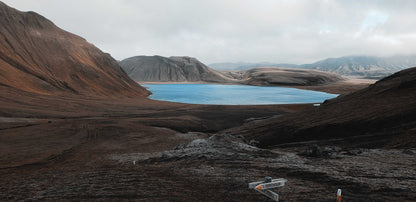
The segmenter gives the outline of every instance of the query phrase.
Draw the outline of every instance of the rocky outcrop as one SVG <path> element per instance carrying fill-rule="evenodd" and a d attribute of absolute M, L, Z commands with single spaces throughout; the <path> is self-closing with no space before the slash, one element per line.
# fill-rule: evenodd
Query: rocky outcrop
<path fill-rule="evenodd" d="M 395 147 L 415 147 L 416 115 L 416 67 L 401 71 L 383 79 L 365 89 L 349 94 L 340 96 L 334 99 L 326 101 L 320 106 L 314 109 L 287 115 L 276 118 L 265 119 L 254 123 L 248 123 L 241 127 L 228 130 L 231 134 L 242 135 L 249 139 L 253 139 L 259 141 L 259 145 L 264 147 L 294 142 L 301 142 L 315 140 L 324 140 L 335 139 L 342 140 L 344 145 L 348 141 L 352 142 L 350 146 L 355 145 L 373 147 L 379 147 L 382 145 L 389 145 Z"/>
<path fill-rule="evenodd" d="M 104 53 L 84 39 L 61 29 L 56 26 L 50 21 L 37 13 L 31 12 L 21 12 L 8 6 L 0 1 L 0 83 L 1 89 L 10 89 L 46 95 L 67 94 L 76 94 L 80 95 L 114 97 L 127 96 L 141 96 L 148 95 L 149 92 L 128 77 L 123 71 L 116 61 L 108 54 Z"/>
<path fill-rule="evenodd" d="M 212 82 L 216 83 L 221 82 L 229 82 L 229 78 L 227 78 L 220 73 L 208 67 L 194 58 L 188 57 L 170 57 L 168 58 L 160 56 L 136 56 L 122 60 L 119 64 L 132 79 L 138 82 Z"/>

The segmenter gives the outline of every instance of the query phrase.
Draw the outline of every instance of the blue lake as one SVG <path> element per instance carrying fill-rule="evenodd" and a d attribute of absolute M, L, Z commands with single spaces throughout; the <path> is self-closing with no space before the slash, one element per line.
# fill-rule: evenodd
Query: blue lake
<path fill-rule="evenodd" d="M 149 99 L 175 102 L 195 104 L 205 104 L 228 105 L 253 105 L 276 104 L 312 103 L 321 103 L 327 99 L 329 99 L 339 96 L 336 94 L 330 94 L 321 92 L 282 87 L 263 87 L 257 86 L 235 85 L 198 84 L 146 84 L 145 86 L 153 93 Z"/>

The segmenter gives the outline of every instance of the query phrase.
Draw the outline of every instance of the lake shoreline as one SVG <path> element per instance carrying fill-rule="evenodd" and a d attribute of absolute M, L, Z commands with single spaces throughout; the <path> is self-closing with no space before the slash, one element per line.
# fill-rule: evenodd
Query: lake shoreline
<path fill-rule="evenodd" d="M 193 104 L 224 105 L 266 105 L 289 104 L 320 103 L 322 103 L 326 100 L 337 97 L 340 94 L 333 94 L 317 91 L 284 87 L 274 86 L 262 86 L 240 85 L 205 84 L 180 84 L 144 84 L 152 94 L 149 98 L 154 100 Z"/>
<path fill-rule="evenodd" d="M 317 91 L 322 92 L 334 94 L 348 94 L 367 87 L 372 84 L 378 80 L 366 79 L 347 79 L 345 80 L 336 82 L 323 85 L 312 85 L 308 86 L 296 85 L 250 85 L 239 83 L 215 82 L 206 82 L 202 81 L 196 82 L 147 82 L 149 81 L 143 82 L 139 81 L 138 83 L 141 85 L 152 84 L 209 84 L 232 85 L 255 86 L 283 87 L 300 89 Z"/>

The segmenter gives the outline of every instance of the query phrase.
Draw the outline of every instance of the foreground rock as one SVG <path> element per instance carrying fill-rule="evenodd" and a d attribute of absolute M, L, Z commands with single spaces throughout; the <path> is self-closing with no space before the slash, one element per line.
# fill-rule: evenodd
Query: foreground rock
<path fill-rule="evenodd" d="M 416 179 L 412 177 L 416 171 L 412 169 L 414 154 L 407 154 L 405 150 L 383 149 L 371 149 L 325 146 L 318 146 L 308 147 L 298 155 L 296 151 L 305 149 L 305 147 L 294 147 L 283 149 L 261 149 L 245 144 L 241 139 L 228 135 L 218 134 L 204 139 L 196 139 L 188 143 L 167 151 L 155 153 L 137 153 L 129 154 L 127 159 L 124 155 L 112 155 L 111 159 L 132 170 L 143 170 L 143 167 L 151 166 L 161 170 L 165 170 L 165 174 L 152 174 L 158 176 L 161 181 L 173 179 L 167 175 L 175 176 L 179 187 L 185 186 L 179 182 L 185 181 L 193 184 L 193 190 L 199 190 L 199 196 L 204 197 L 208 200 L 230 200 L 240 198 L 252 201 L 263 200 L 263 196 L 246 188 L 249 182 L 261 180 L 265 176 L 289 179 L 285 186 L 276 190 L 282 200 L 334 200 L 337 189 L 342 188 L 344 200 L 409 200 L 416 196 L 414 192 Z M 199 198 L 197 196 L 178 193 L 182 200 Z M 165 168 L 171 168 L 167 172 Z M 150 174 L 148 180 L 152 179 Z"/>

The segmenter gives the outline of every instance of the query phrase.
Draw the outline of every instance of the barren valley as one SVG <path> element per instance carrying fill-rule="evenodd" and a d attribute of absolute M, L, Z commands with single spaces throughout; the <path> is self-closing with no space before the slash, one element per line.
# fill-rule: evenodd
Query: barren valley
<path fill-rule="evenodd" d="M 248 183 L 261 180 L 266 176 L 288 179 L 286 185 L 276 190 L 281 201 L 335 201 L 337 189 L 342 189 L 344 201 L 415 201 L 416 194 L 416 68 L 405 69 L 375 82 L 369 80 L 348 80 L 338 75 L 321 71 L 267 67 L 238 72 L 226 72 L 212 71 L 189 58 L 152 58 L 160 64 L 163 82 L 208 82 L 229 83 L 233 79 L 244 85 L 286 86 L 342 94 L 337 98 L 326 101 L 319 106 L 309 104 L 263 105 L 203 105 L 175 103 L 151 100 L 147 96 L 151 93 L 144 88 L 114 59 L 80 37 L 60 29 L 50 21 L 34 12 L 21 12 L 0 2 L 0 107 L 0 201 L 121 201 L 263 201 L 265 197 L 248 188 Z M 147 82 L 161 82 L 154 72 L 145 76 Z M 167 63 L 176 63 L 176 70 L 169 69 Z M 188 64 L 194 68 L 184 68 L 180 64 Z M 137 70 L 139 76 L 145 74 Z"/>

